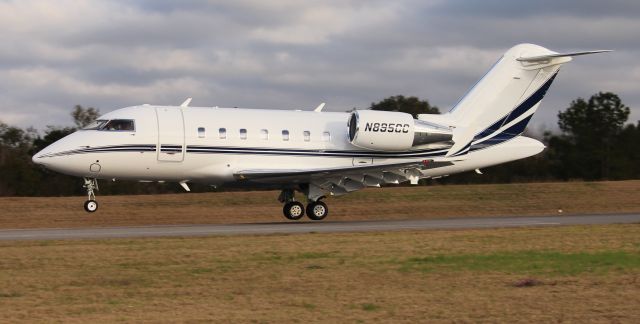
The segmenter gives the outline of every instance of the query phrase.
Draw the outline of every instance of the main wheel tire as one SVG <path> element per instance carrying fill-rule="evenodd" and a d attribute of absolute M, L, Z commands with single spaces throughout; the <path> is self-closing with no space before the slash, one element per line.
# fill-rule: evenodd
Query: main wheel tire
<path fill-rule="evenodd" d="M 307 216 L 312 220 L 316 220 L 316 221 L 324 219 L 328 214 L 328 208 L 326 204 L 320 201 L 316 201 L 316 202 L 309 203 L 306 209 Z"/>
<path fill-rule="evenodd" d="M 285 204 L 283 208 L 283 213 L 286 218 L 290 220 L 297 220 L 301 219 L 304 215 L 304 206 L 299 202 L 293 201 Z"/>
<path fill-rule="evenodd" d="M 87 200 L 86 202 L 85 200 L 84 207 L 85 211 L 91 213 L 95 212 L 98 208 L 98 204 L 97 201 L 93 200 Z"/>

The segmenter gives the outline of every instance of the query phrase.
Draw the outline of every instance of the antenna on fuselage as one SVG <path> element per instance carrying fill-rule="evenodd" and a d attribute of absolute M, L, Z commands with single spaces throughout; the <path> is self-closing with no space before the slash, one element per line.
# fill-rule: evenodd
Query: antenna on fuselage
<path fill-rule="evenodd" d="M 190 103 L 192 100 L 192 98 L 190 97 L 186 99 L 180 106 L 181 107 L 188 107 Z"/>
<path fill-rule="evenodd" d="M 323 102 L 314 109 L 315 112 L 321 112 L 325 105 L 325 103 Z"/>

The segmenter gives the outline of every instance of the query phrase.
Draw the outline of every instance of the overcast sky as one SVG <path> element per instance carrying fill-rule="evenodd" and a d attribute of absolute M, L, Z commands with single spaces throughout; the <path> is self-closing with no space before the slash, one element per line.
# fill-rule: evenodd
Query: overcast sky
<path fill-rule="evenodd" d="M 191 105 L 289 109 L 312 109 L 321 102 L 327 102 L 326 110 L 337 111 L 367 107 L 373 102 L 395 94 L 418 96 L 447 111 L 483 74 L 504 51 L 518 43 L 535 43 L 559 52 L 578 50 L 612 49 L 616 52 L 577 58 L 563 68 L 529 127 L 554 129 L 558 110 L 564 109 L 577 97 L 588 97 L 599 91 L 613 91 L 632 109 L 631 122 L 640 120 L 640 1 L 557 1 L 476 1 L 374 0 L 300 1 L 296 0 L 168 1 L 160 0 L 128 1 L 8 1 L 0 0 L 0 120 L 11 125 L 44 129 L 46 125 L 71 125 L 70 111 L 75 104 L 98 107 L 103 113 L 122 107 L 145 103 L 178 105 L 187 97 L 194 97 Z"/>

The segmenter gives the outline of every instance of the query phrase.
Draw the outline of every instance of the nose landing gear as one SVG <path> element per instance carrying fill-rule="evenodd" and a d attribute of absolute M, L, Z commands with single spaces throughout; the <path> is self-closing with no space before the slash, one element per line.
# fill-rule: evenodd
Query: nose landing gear
<path fill-rule="evenodd" d="M 97 179 L 93 178 L 84 178 L 84 187 L 87 191 L 88 200 L 84 202 L 84 207 L 85 211 L 90 213 L 94 212 L 98 209 L 98 205 L 94 191 L 99 189 L 98 186 Z"/>

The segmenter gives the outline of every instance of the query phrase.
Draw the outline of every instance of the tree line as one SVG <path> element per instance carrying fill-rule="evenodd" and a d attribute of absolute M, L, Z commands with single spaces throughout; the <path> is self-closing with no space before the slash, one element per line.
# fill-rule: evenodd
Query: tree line
<path fill-rule="evenodd" d="M 559 133 L 546 132 L 540 139 L 548 147 L 541 154 L 525 159 L 488 168 L 480 175 L 472 172 L 425 182 L 454 183 L 496 183 L 546 181 L 591 180 L 616 180 L 640 178 L 640 122 L 628 123 L 630 110 L 615 93 L 601 91 L 588 99 L 578 98 L 570 103 L 569 107 L 558 114 Z M 49 126 L 42 133 L 32 128 L 23 129 L 0 122 L 0 196 L 53 196 L 85 194 L 81 179 L 52 172 L 34 164 L 31 158 L 35 153 L 61 138 L 93 122 L 100 114 L 97 108 L 77 106 L 70 112 L 75 126 Z M 183 190 L 176 184 L 141 183 L 126 181 L 100 181 L 100 194 L 140 194 L 178 192 Z M 439 109 L 426 100 L 399 95 L 389 97 L 371 105 L 371 109 L 377 110 L 406 112 L 415 116 L 424 113 L 439 113 Z M 210 191 L 212 187 L 193 185 L 194 191 Z"/>
<path fill-rule="evenodd" d="M 593 95 L 588 99 L 578 98 L 572 101 L 566 109 L 558 113 L 558 121 L 559 133 L 545 132 L 540 139 L 547 147 L 542 153 L 532 157 L 488 168 L 481 175 L 471 172 L 436 180 L 445 183 L 507 183 L 512 182 L 594 180 L 619 180 L 640 178 L 640 121 L 628 123 L 630 108 L 624 105 L 618 95 L 610 92 L 600 92 Z M 439 113 L 439 109 L 429 104 L 428 100 L 421 100 L 415 97 L 405 97 L 400 95 L 390 97 L 371 105 L 372 110 L 400 111 L 412 114 L 416 119 L 418 114 L 431 113 Z M 535 135 L 524 133 L 530 137 L 540 137 Z"/>

